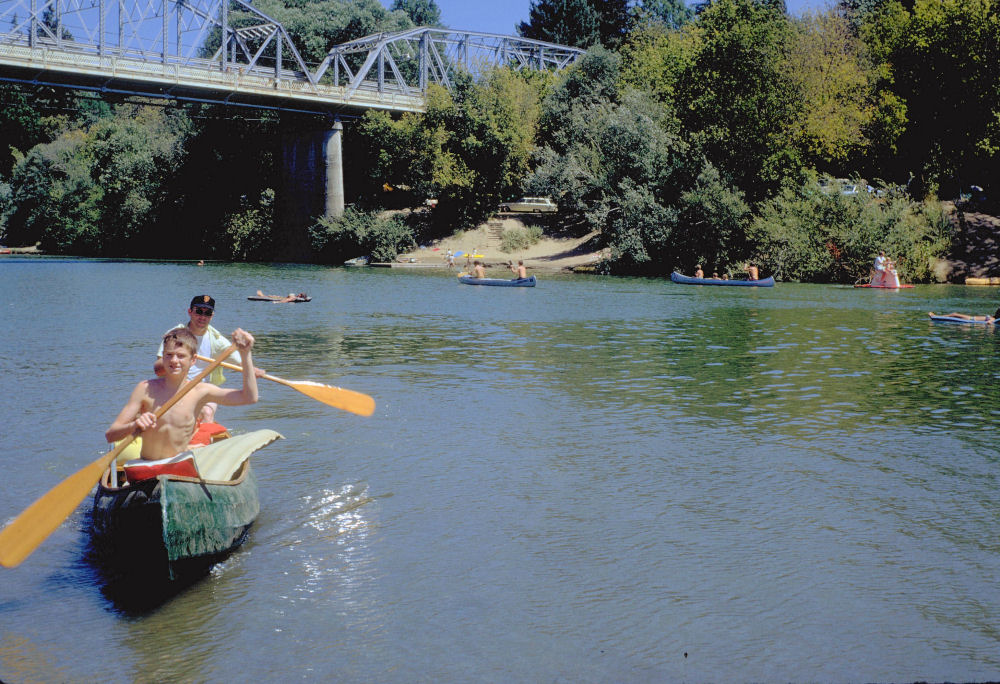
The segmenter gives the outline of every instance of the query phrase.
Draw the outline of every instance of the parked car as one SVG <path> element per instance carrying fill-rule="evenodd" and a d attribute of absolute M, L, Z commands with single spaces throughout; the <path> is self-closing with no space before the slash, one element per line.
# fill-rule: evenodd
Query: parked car
<path fill-rule="evenodd" d="M 522 197 L 512 201 L 502 203 L 500 206 L 500 212 L 554 213 L 558 210 L 557 206 L 550 198 L 544 197 Z"/>
<path fill-rule="evenodd" d="M 875 192 L 875 188 L 869 185 L 861 183 L 863 184 L 849 184 L 842 187 L 841 194 L 851 196 L 857 195 L 862 192 L 866 192 L 870 194 Z"/>

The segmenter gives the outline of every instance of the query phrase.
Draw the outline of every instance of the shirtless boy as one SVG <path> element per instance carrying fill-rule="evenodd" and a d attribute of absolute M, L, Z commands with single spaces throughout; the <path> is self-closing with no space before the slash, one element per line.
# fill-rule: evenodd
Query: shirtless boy
<path fill-rule="evenodd" d="M 157 420 L 154 412 L 175 395 L 187 380 L 188 371 L 194 361 L 197 344 L 195 336 L 187 328 L 175 328 L 163 337 L 163 352 L 164 376 L 140 382 L 133 391 L 127 403 L 106 432 L 107 442 L 115 442 L 139 430 L 143 436 L 141 458 L 148 460 L 170 458 L 185 450 L 196 429 L 196 417 L 207 401 L 234 407 L 258 402 L 258 390 L 251 355 L 254 339 L 251 334 L 239 328 L 233 332 L 232 339 L 241 355 L 243 371 L 243 385 L 241 389 L 226 389 L 207 382 L 199 383 Z"/>

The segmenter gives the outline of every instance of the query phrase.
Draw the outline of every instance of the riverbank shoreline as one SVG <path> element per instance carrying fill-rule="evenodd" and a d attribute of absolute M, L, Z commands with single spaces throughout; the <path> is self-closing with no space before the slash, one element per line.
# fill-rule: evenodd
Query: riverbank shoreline
<path fill-rule="evenodd" d="M 388 264 L 370 264 L 379 266 L 420 268 L 435 267 L 449 269 L 447 255 L 449 250 L 454 254 L 461 253 L 451 269 L 457 272 L 471 268 L 472 262 L 477 259 L 483 262 L 488 274 L 498 271 L 511 272 L 507 262 L 523 261 L 528 271 L 543 272 L 589 272 L 606 257 L 606 250 L 594 248 L 600 232 L 594 231 L 578 236 L 557 237 L 546 235 L 529 247 L 509 252 L 502 251 L 502 235 L 505 230 L 524 229 L 541 221 L 533 216 L 506 215 L 497 216 L 475 228 L 429 242 L 408 253 L 398 255 L 396 261 Z"/>

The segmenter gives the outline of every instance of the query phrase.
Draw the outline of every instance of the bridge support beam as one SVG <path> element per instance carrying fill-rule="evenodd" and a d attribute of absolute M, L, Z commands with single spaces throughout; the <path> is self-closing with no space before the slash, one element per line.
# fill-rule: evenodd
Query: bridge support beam
<path fill-rule="evenodd" d="M 324 148 L 326 171 L 325 216 L 332 218 L 338 218 L 343 216 L 345 207 L 342 149 L 342 139 L 343 125 L 339 119 L 334 122 L 331 132 L 327 133 Z"/>

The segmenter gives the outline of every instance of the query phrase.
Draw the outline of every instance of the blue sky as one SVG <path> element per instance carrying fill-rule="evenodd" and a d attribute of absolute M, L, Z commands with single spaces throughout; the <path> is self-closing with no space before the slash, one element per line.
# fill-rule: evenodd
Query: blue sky
<path fill-rule="evenodd" d="M 435 0 L 442 12 L 442 23 L 453 29 L 463 29 L 491 33 L 516 34 L 515 26 L 521 21 L 526 21 L 529 13 L 530 0 Z M 823 0 L 785 0 L 791 14 L 798 14 L 805 10 L 825 7 L 827 3 Z M 386 6 L 391 6 L 393 0 L 382 0 Z"/>

